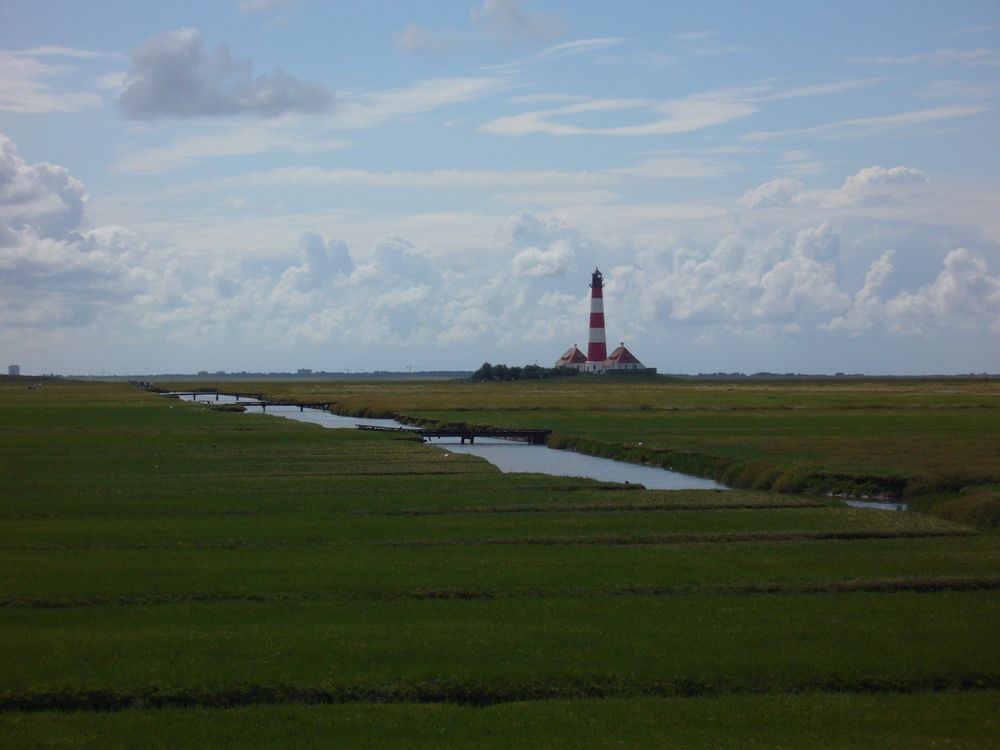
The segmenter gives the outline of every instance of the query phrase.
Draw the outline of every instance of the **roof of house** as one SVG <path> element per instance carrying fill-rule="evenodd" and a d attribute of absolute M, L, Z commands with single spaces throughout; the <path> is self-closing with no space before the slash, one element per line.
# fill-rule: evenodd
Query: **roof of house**
<path fill-rule="evenodd" d="M 586 355 L 574 344 L 571 348 L 564 353 L 556 362 L 556 367 L 564 366 L 574 364 L 584 364 L 587 360 Z"/>
<path fill-rule="evenodd" d="M 643 364 L 621 343 L 609 356 L 605 362 L 606 365 L 615 364 L 636 364 L 641 366 Z"/>

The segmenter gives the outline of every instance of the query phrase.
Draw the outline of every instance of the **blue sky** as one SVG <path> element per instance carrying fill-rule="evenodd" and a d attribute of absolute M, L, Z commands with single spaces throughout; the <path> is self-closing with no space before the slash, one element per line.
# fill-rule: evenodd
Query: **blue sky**
<path fill-rule="evenodd" d="M 913 373 L 1000 372 L 1000 6 L 993 2 L 625 3 L 486 0 L 426 4 L 253 0 L 159 3 L 0 1 L 0 353 L 25 371 L 86 374 L 213 370 L 475 369 L 482 361 L 549 364 L 572 343 L 586 343 L 588 275 L 596 264 L 605 272 L 608 341 L 624 341 L 644 362 L 666 372 L 759 371 Z"/>

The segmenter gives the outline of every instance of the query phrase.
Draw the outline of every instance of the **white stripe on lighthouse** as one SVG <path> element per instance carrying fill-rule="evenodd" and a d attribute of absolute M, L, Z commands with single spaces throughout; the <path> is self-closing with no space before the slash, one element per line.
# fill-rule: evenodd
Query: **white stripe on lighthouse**
<path fill-rule="evenodd" d="M 589 341 L 597 343 L 606 343 L 605 334 L 605 328 L 590 328 L 589 331 Z"/>
<path fill-rule="evenodd" d="M 592 298 L 590 311 L 591 313 L 598 312 L 603 313 L 603 298 Z"/>

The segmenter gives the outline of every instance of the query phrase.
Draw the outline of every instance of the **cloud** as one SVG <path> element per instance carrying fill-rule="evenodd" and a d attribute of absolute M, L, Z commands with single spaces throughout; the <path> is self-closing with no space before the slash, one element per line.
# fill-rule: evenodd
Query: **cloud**
<path fill-rule="evenodd" d="M 876 323 L 883 318 L 884 305 L 879 296 L 879 290 L 893 271 L 892 259 L 894 254 L 894 250 L 888 250 L 873 263 L 867 272 L 863 287 L 854 295 L 851 307 L 844 315 L 835 317 L 827 323 L 820 326 L 821 329 L 833 331 L 845 331 L 855 336 L 873 328 Z"/>
<path fill-rule="evenodd" d="M 160 174 L 178 170 L 200 162 L 204 159 L 272 153 L 325 153 L 347 147 L 349 142 L 341 139 L 321 138 L 309 138 L 294 128 L 286 126 L 271 126 L 266 122 L 235 128 L 226 128 L 213 132 L 203 132 L 181 136 L 166 145 L 145 149 L 136 149 L 125 152 L 113 165 L 112 170 L 119 173 L 148 174 Z"/>
<path fill-rule="evenodd" d="M 445 32 L 438 32 L 430 30 L 411 22 L 406 24 L 402 30 L 394 36 L 394 45 L 397 50 L 408 53 L 444 53 L 460 45 L 461 39 L 457 35 Z"/>
<path fill-rule="evenodd" d="M 518 252 L 511 261 L 511 270 L 514 275 L 520 277 L 547 277 L 561 275 L 565 273 L 575 256 L 572 246 L 567 240 L 556 240 L 548 248 L 530 247 Z"/>
<path fill-rule="evenodd" d="M 822 237 L 822 228 L 805 230 L 799 233 L 789 257 L 776 263 L 761 276 L 758 282 L 761 292 L 751 310 L 751 319 L 767 321 L 777 320 L 795 322 L 806 319 L 812 314 L 843 309 L 849 300 L 837 283 L 835 265 L 813 257 L 813 253 L 821 255 L 830 250 L 822 243 L 829 242 L 829 238 Z M 807 231 L 814 236 L 802 237 Z"/>
<path fill-rule="evenodd" d="M 797 232 L 793 248 L 796 255 L 822 262 L 834 261 L 839 252 L 841 235 L 830 222 L 826 221 L 816 227 L 809 227 Z"/>
<path fill-rule="evenodd" d="M 494 119 L 478 127 L 481 132 L 512 137 L 538 133 L 560 136 L 588 135 L 621 136 L 667 135 L 698 130 L 718 125 L 756 113 L 760 102 L 783 99 L 830 95 L 875 85 L 881 79 L 863 79 L 784 89 L 778 89 L 769 83 L 712 91 L 672 100 L 624 99 L 593 99 L 554 108 L 530 111 Z M 605 113 L 608 120 L 634 119 L 632 113 L 638 110 L 648 112 L 649 121 L 636 125 L 609 124 L 603 127 L 575 124 L 585 118 L 592 121 L 594 113 Z M 578 44 L 570 43 L 547 51 L 545 53 Z M 759 139 L 772 134 L 756 134 L 748 137 Z M 617 42 L 621 40 L 587 40 L 593 42 Z"/>
<path fill-rule="evenodd" d="M 987 330 L 1000 334 L 1000 275 L 991 275 L 985 257 L 962 247 L 950 252 L 944 260 L 944 267 L 935 280 L 914 292 L 903 292 L 886 303 L 885 312 L 891 331 L 910 334 L 924 334 L 941 330 Z"/>
<path fill-rule="evenodd" d="M 1000 96 L 1000 83 L 977 83 L 961 80 L 946 80 L 933 82 L 925 86 L 921 94 L 924 98 L 951 99 L 965 101 L 985 101 Z"/>
<path fill-rule="evenodd" d="M 699 31 L 673 34 L 669 40 L 684 54 L 696 57 L 712 57 L 730 54 L 750 52 L 752 48 L 726 42 L 721 39 L 721 33 L 716 31 Z"/>
<path fill-rule="evenodd" d="M 637 250 L 633 263 L 625 263 L 614 269 L 617 296 L 629 299 L 636 325 L 650 329 L 673 323 L 708 330 L 719 327 L 730 330 L 760 327 L 789 332 L 788 325 L 808 330 L 849 308 L 850 298 L 837 283 L 840 233 L 825 222 L 789 235 L 781 229 L 764 235 L 743 229 L 723 236 L 709 249 L 685 246 L 673 241 L 666 245 L 650 245 Z"/>
<path fill-rule="evenodd" d="M 423 254 L 419 252 L 411 241 L 397 234 L 393 233 L 383 236 L 375 246 L 368 262 L 355 268 L 351 276 L 352 281 L 365 284 L 403 282 L 410 284 L 421 282 L 435 282 L 439 275 Z"/>
<path fill-rule="evenodd" d="M 618 193 L 607 190 L 519 190 L 513 192 L 497 193 L 492 196 L 493 200 L 500 203 L 522 208 L 543 206 L 549 207 L 573 205 L 578 207 L 599 204 L 616 203 L 621 197 Z"/>
<path fill-rule="evenodd" d="M 404 116 L 423 113 L 451 105 L 475 100 L 506 87 L 508 82 L 496 77 L 452 77 L 428 79 L 408 87 L 399 89 L 373 92 L 347 92 L 341 96 L 337 109 L 329 121 L 329 126 L 338 129 L 361 129 L 371 127 Z"/>
<path fill-rule="evenodd" d="M 884 56 L 853 58 L 848 61 L 853 63 L 887 65 L 902 65 L 925 64 L 940 66 L 953 64 L 995 66 L 1000 65 L 1000 56 L 991 50 L 983 48 L 973 49 L 939 49 L 932 53 L 924 53 L 901 56 Z"/>
<path fill-rule="evenodd" d="M 74 48 L 52 45 L 45 45 L 9 53 L 18 56 L 28 57 L 51 56 L 64 57 L 80 59 L 109 59 L 116 60 L 125 57 L 122 53 Z"/>
<path fill-rule="evenodd" d="M 717 161 L 691 157 L 666 155 L 649 159 L 634 166 L 609 170 L 614 174 L 639 177 L 650 179 L 662 179 L 712 177 L 728 174 L 733 169 L 732 165 Z"/>
<path fill-rule="evenodd" d="M 28 233 L 41 238 L 63 239 L 77 229 L 82 219 L 87 197 L 82 184 L 63 167 L 47 163 L 30 165 L 21 158 L 11 140 L 0 133 L 0 224 L 6 235 Z M 4 236 L 0 235 L 0 245 Z"/>
<path fill-rule="evenodd" d="M 862 193 L 874 189 L 889 187 L 921 185 L 928 183 L 927 175 L 919 170 L 903 166 L 899 166 L 888 169 L 880 166 L 873 166 L 861 170 L 857 173 L 848 177 L 843 184 L 842 190 L 849 193 Z"/>
<path fill-rule="evenodd" d="M 614 175 L 597 172 L 572 172 L 560 170 L 436 170 L 425 172 L 400 171 L 392 172 L 381 172 L 359 169 L 325 169 L 313 167 L 283 168 L 246 174 L 235 177 L 190 183 L 179 188 L 180 191 L 225 189 L 229 190 L 247 186 L 264 187 L 310 186 L 345 187 L 353 186 L 392 189 L 476 189 L 480 190 L 537 188 L 604 187 L 616 181 Z"/>
<path fill-rule="evenodd" d="M 92 93 L 84 92 L 74 93 L 55 91 L 43 79 L 56 77 L 69 71 L 65 66 L 49 64 L 23 54 L 0 51 L 0 70 L 4 71 L 0 77 L 0 111 L 32 114 L 73 112 L 85 107 L 100 103 L 100 97 Z"/>
<path fill-rule="evenodd" d="M 104 74 L 95 79 L 95 84 L 98 88 L 116 93 L 120 93 L 124 88 L 127 77 L 127 73 L 123 71 L 119 71 Z"/>
<path fill-rule="evenodd" d="M 987 108 L 980 106 L 963 106 L 955 105 L 888 115 L 844 120 L 810 127 L 789 130 L 751 133 L 743 136 L 743 140 L 754 141 L 771 140 L 791 136 L 811 136 L 830 139 L 857 138 L 903 130 L 931 122 L 968 117 L 984 112 Z"/>
<path fill-rule="evenodd" d="M 779 100 L 817 96 L 823 96 L 848 92 L 870 87 L 882 83 L 885 79 L 877 78 L 870 78 L 835 82 L 831 83 L 802 86 L 776 90 L 754 98 L 758 101 Z"/>
<path fill-rule="evenodd" d="M 254 76 L 252 60 L 233 60 L 226 45 L 220 43 L 209 53 L 204 52 L 200 32 L 190 28 L 168 32 L 152 37 L 133 50 L 131 67 L 118 103 L 127 119 L 179 118 L 248 115 L 271 117 L 287 113 L 315 113 L 329 110 L 333 101 L 333 93 L 322 85 L 304 82 L 279 69 L 270 75 Z"/>
<path fill-rule="evenodd" d="M 528 43 L 546 42 L 565 34 L 566 25 L 562 17 L 554 14 L 534 13 L 526 11 L 519 0 L 483 0 L 482 4 L 470 11 L 471 30 L 436 30 L 427 28 L 411 21 L 395 34 L 393 41 L 395 48 L 401 52 L 413 54 L 440 54 L 485 43 L 497 43 L 505 45 Z M 522 62 L 498 66 L 504 68 L 518 67 Z"/>
<path fill-rule="evenodd" d="M 749 338 L 789 350 L 788 341 L 801 341 L 800 357 L 820 338 L 830 350 L 863 334 L 879 346 L 911 346 L 903 335 L 945 338 L 962 331 L 986 331 L 1000 327 L 1000 276 L 991 268 L 995 247 L 952 252 L 939 267 L 940 247 L 977 247 L 971 230 L 960 243 L 945 205 L 923 224 L 918 216 L 939 199 L 923 186 L 927 175 L 911 167 L 867 167 L 826 190 L 808 190 L 795 181 L 766 183 L 739 199 L 747 207 L 773 206 L 774 211 L 732 212 L 734 200 L 705 206 L 659 202 L 638 206 L 566 206 L 551 213 L 519 213 L 500 219 L 484 211 L 363 215 L 340 209 L 275 217 L 215 214 L 223 195 L 240 195 L 258 185 L 353 186 L 418 190 L 447 186 L 468 190 L 596 191 L 685 171 L 684 155 L 656 151 L 634 171 L 444 170 L 430 172 L 302 169 L 273 170 L 237 177 L 224 185 L 232 190 L 203 200 L 211 217 L 192 216 L 180 227 L 149 223 L 140 231 L 157 232 L 155 252 L 142 234 L 114 227 L 87 230 L 85 188 L 60 166 L 26 163 L 7 140 L 0 143 L 0 335 L 11 341 L 70 338 L 136 342 L 156 340 L 167 368 L 197 347 L 217 365 L 184 359 L 181 368 L 275 367 L 263 354 L 286 359 L 323 352 L 322 367 L 423 366 L 481 358 L 528 361 L 551 348 L 552 359 L 586 331 L 586 279 L 595 263 L 607 274 L 610 334 L 626 341 L 645 359 L 667 351 L 681 363 L 686 342 L 716 337 L 728 358 Z M 900 202 L 898 213 L 886 214 L 879 205 L 851 203 L 851 195 L 889 194 Z M 811 157 L 792 153 L 792 162 Z"/>
<path fill-rule="evenodd" d="M 278 284 L 279 294 L 283 288 L 301 293 L 327 288 L 337 276 L 349 276 L 353 271 L 355 266 L 346 244 L 331 237 L 327 243 L 316 233 L 308 232 L 299 238 L 300 259 L 298 264 L 287 268 L 282 274 Z"/>
<path fill-rule="evenodd" d="M 826 194 L 825 198 L 817 193 L 814 198 L 831 206 L 838 204 L 873 205 L 887 205 L 891 203 L 905 203 L 905 199 L 913 197 L 921 187 L 928 185 L 929 181 L 925 173 L 920 170 L 903 166 L 888 168 L 880 166 L 873 166 L 862 169 L 853 175 L 848 176 L 839 190 Z"/>
<path fill-rule="evenodd" d="M 490 37 L 510 43 L 549 41 L 566 33 L 567 23 L 560 15 L 526 11 L 518 0 L 483 0 L 482 4 L 470 12 L 472 23 Z"/>
<path fill-rule="evenodd" d="M 553 217 L 547 216 L 540 217 L 530 212 L 519 212 L 508 217 L 503 223 L 500 229 L 500 236 L 512 247 L 522 249 L 530 247 L 545 246 L 561 239 L 573 238 L 578 235 L 573 229 L 563 222 Z"/>
<path fill-rule="evenodd" d="M 914 189 L 928 184 L 929 180 L 924 172 L 910 167 L 902 166 L 887 168 L 880 166 L 872 166 L 860 170 L 856 173 L 847 177 L 841 187 L 835 190 L 807 190 L 805 184 L 798 180 L 786 177 L 769 181 L 745 192 L 737 201 L 738 205 L 747 209 L 780 208 L 790 207 L 834 209 L 861 204 L 886 205 L 914 195 Z M 802 155 L 794 152 L 791 154 L 793 163 Z"/>
<path fill-rule="evenodd" d="M 742 207 L 750 209 L 764 208 L 793 205 L 805 190 L 805 186 L 802 182 L 789 178 L 779 178 L 763 184 L 746 192 L 739 198 L 738 203 Z"/>
<path fill-rule="evenodd" d="M 255 121 L 249 124 L 241 122 L 236 126 L 225 121 L 211 126 L 199 122 L 198 132 L 178 136 L 171 142 L 161 146 L 126 151 L 114 164 L 114 171 L 129 173 L 164 173 L 186 167 L 203 158 L 286 152 L 302 154 L 323 153 L 347 147 L 348 141 L 330 137 L 329 130 L 364 129 L 401 117 L 420 113 L 480 97 L 503 86 L 497 78 L 449 78 L 424 80 L 408 88 L 387 91 L 344 94 L 335 110 L 322 118 L 312 117 L 307 120 L 291 115 Z"/>
<path fill-rule="evenodd" d="M 622 37 L 599 37 L 593 38 L 580 39 L 551 46 L 537 53 L 534 57 L 538 60 L 566 57 L 606 50 L 624 44 L 628 40 Z"/>
<path fill-rule="evenodd" d="M 137 259 L 144 251 L 132 233 L 122 228 L 110 227 L 80 232 L 86 201 L 83 185 L 63 167 L 46 163 L 29 164 L 22 159 L 10 139 L 0 133 L 0 328 L 35 327 L 65 327 L 85 324 L 103 311 L 120 304 L 134 294 L 144 275 L 136 266 Z"/>
<path fill-rule="evenodd" d="M 239 5 L 239 8 L 242 12 L 251 14 L 266 13 L 272 12 L 298 5 L 301 0 L 242 0 Z"/>
<path fill-rule="evenodd" d="M 482 132 L 511 137 L 540 133 L 559 136 L 580 135 L 631 136 L 666 135 L 697 130 L 720 124 L 752 114 L 757 109 L 747 102 L 708 94 L 658 102 L 634 99 L 614 99 L 594 100 L 552 109 L 524 113 L 495 119 L 477 128 Z M 584 127 L 563 120 L 582 114 L 624 112 L 643 108 L 651 113 L 652 119 L 640 125 L 623 125 L 600 127 Z"/>

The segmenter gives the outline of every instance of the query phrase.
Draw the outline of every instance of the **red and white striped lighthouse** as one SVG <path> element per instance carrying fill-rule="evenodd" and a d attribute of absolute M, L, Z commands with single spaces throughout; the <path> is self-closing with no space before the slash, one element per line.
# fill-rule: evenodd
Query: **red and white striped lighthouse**
<path fill-rule="evenodd" d="M 603 276 L 597 267 L 592 275 L 591 292 L 591 302 L 587 359 L 588 365 L 603 365 L 607 357 L 603 300 Z"/>

